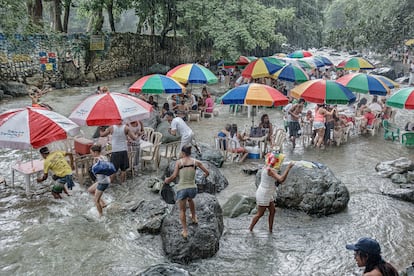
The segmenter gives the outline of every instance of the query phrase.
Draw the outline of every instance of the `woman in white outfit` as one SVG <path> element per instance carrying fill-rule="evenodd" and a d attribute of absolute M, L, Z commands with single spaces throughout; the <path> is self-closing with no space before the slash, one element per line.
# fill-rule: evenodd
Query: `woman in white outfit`
<path fill-rule="evenodd" d="M 264 214 L 265 210 L 268 209 L 269 211 L 269 232 L 272 232 L 273 228 L 273 223 L 275 214 L 275 210 L 274 195 L 276 191 L 276 187 L 284 182 L 290 170 L 294 164 L 291 162 L 281 176 L 278 172 L 280 166 L 283 161 L 284 155 L 276 152 L 271 152 L 266 155 L 265 162 L 266 166 L 262 170 L 261 177 L 261 181 L 259 186 L 256 192 L 256 201 L 258 206 L 257 209 L 258 209 L 257 213 L 253 218 L 249 228 L 252 232 L 254 227 L 259 220 Z"/>

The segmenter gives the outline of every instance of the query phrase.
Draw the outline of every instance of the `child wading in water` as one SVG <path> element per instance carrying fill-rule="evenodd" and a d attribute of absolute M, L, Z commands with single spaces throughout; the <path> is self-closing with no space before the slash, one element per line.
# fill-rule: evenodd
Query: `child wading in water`
<path fill-rule="evenodd" d="M 94 195 L 94 201 L 100 217 L 103 215 L 103 210 L 106 206 L 106 204 L 102 199 L 103 192 L 107 189 L 110 183 L 110 177 L 103 174 L 96 174 L 96 176 L 97 182 L 88 188 L 88 192 Z M 94 164 L 98 162 L 100 160 L 104 161 L 108 161 L 106 157 L 102 155 L 101 156 L 102 147 L 100 144 L 96 144 L 91 147 L 91 153 L 94 158 Z"/>

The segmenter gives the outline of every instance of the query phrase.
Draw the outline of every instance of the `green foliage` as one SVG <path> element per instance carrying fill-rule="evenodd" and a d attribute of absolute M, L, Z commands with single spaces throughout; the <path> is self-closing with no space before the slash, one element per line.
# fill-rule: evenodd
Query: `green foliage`
<path fill-rule="evenodd" d="M 402 0 L 387 1 L 383 0 L 335 0 L 327 8 L 325 12 L 326 25 L 324 34 L 326 45 L 337 47 L 344 47 L 348 49 L 358 49 L 369 48 L 375 50 L 384 52 L 396 45 L 402 45 L 404 39 L 410 38 L 414 36 L 414 29 L 412 24 L 414 17 L 414 2 Z"/>

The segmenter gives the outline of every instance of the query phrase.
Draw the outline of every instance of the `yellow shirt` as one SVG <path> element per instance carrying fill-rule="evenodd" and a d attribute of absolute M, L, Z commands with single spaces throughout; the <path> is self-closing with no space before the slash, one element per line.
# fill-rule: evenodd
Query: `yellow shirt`
<path fill-rule="evenodd" d="M 44 173 L 48 173 L 49 170 L 52 170 L 55 175 L 59 177 L 64 177 L 64 176 L 72 174 L 72 170 L 65 157 L 66 152 L 62 151 L 54 151 L 56 152 L 51 152 L 47 157 L 44 162 Z"/>

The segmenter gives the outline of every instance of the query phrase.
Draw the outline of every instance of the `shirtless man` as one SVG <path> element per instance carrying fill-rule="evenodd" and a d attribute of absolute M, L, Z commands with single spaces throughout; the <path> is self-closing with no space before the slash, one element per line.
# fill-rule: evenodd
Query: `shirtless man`
<path fill-rule="evenodd" d="M 291 119 L 289 122 L 289 136 L 292 143 L 293 149 L 295 148 L 296 144 L 296 138 L 299 137 L 299 130 L 301 129 L 300 126 L 299 120 L 301 117 L 302 112 L 305 101 L 304 99 L 299 99 L 298 103 L 294 105 L 288 110 L 288 114 L 290 115 Z"/>

